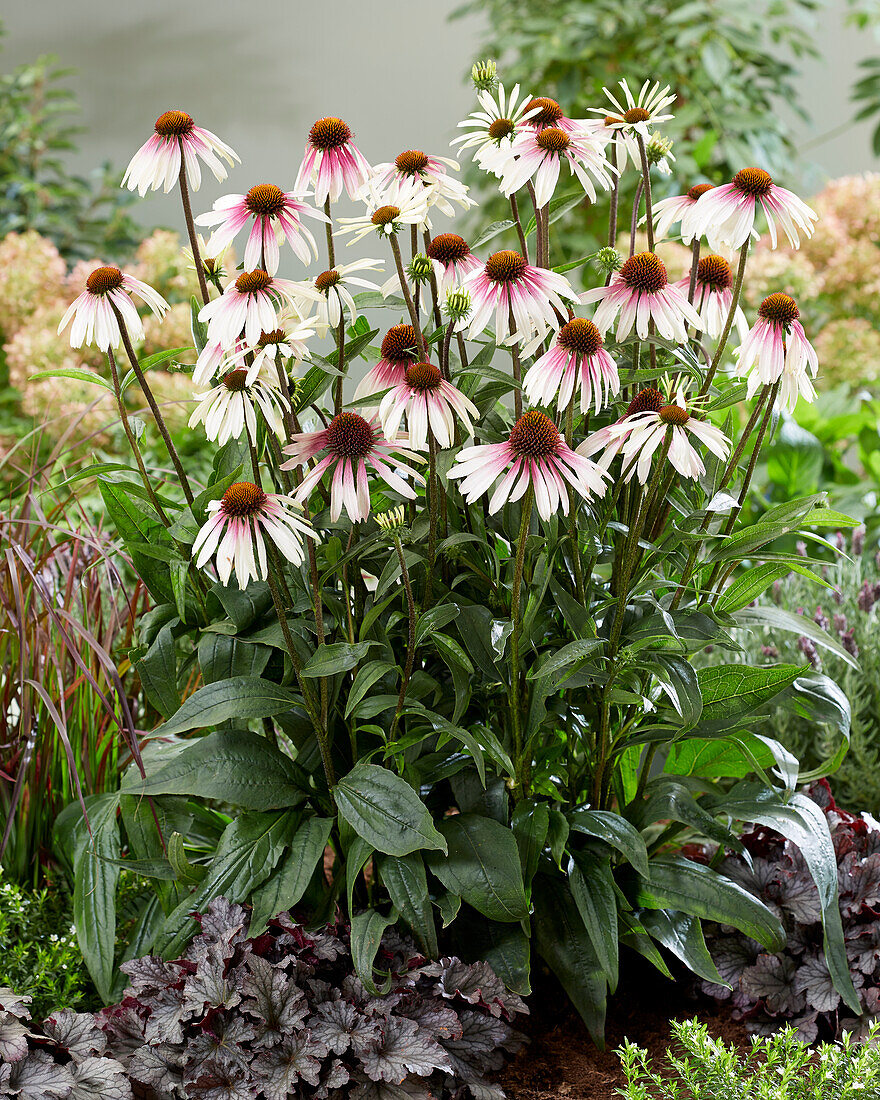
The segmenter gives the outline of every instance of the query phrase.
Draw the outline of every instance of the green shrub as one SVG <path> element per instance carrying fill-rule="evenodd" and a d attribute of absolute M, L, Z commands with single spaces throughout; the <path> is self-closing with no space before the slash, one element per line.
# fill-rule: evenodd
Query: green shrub
<path fill-rule="evenodd" d="M 792 1029 L 786 1029 L 768 1038 L 753 1038 L 751 1050 L 744 1053 L 720 1040 L 711 1038 L 705 1025 L 693 1020 L 672 1024 L 677 1049 L 669 1051 L 660 1069 L 651 1066 L 647 1051 L 628 1041 L 619 1053 L 628 1082 L 619 1093 L 626 1100 L 682 1100 L 686 1097 L 702 1100 L 875 1100 L 880 1096 L 880 1050 L 875 1044 L 880 1036 L 880 1026 L 873 1029 L 866 1044 L 858 1045 L 847 1035 L 841 1044 L 823 1044 L 814 1052 L 801 1043 Z"/>
<path fill-rule="evenodd" d="M 58 1009 L 93 1007 L 94 993 L 75 938 L 69 896 L 45 890 L 28 891 L 10 882 L 0 882 L 0 985 L 28 993 L 33 998 L 31 1006 L 34 1017 L 43 1018 Z"/>

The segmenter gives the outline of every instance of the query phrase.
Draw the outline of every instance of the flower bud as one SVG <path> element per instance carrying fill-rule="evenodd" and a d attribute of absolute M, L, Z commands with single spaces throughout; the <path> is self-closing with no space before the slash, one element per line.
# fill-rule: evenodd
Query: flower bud
<path fill-rule="evenodd" d="M 458 321 L 462 321 L 466 319 L 471 311 L 471 299 L 468 292 L 460 290 L 454 290 L 447 293 L 446 300 L 443 307 L 443 311 L 451 320 Z"/>
<path fill-rule="evenodd" d="M 623 261 L 619 252 L 614 247 L 603 247 L 598 251 L 594 257 L 594 261 L 599 268 L 608 274 L 618 271 L 622 267 Z"/>
<path fill-rule="evenodd" d="M 476 62 L 473 66 L 471 72 L 471 76 L 474 87 L 477 91 L 493 90 L 498 86 L 497 65 L 493 59 L 487 59 L 485 60 Z"/>

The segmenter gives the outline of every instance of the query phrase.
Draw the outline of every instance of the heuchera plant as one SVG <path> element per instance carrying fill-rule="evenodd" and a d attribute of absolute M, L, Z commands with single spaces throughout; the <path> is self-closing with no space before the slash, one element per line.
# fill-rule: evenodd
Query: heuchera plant
<path fill-rule="evenodd" d="M 198 918 L 200 931 L 180 958 L 168 963 L 153 955 L 123 964 L 131 983 L 121 1003 L 99 1014 L 113 1054 L 124 1063 L 131 1078 L 162 1096 L 204 1100 L 287 1100 L 288 1096 L 360 1100 L 432 1100 L 466 1086 L 475 1100 L 503 1100 L 504 1093 L 484 1076 L 500 1068 L 506 1051 L 515 1051 L 523 1042 L 508 1022 L 527 1008 L 484 963 L 468 965 L 453 957 L 430 962 L 393 930 L 381 931 L 377 963 L 385 975 L 381 988 L 367 989 L 354 972 L 348 926 L 341 924 L 308 931 L 289 914 L 280 914 L 259 937 L 248 938 L 248 913 L 221 897 Z"/>
<path fill-rule="evenodd" d="M 132 1089 L 122 1064 L 106 1053 L 107 1037 L 92 1015 L 66 1009 L 51 1017 L 39 1028 L 30 1022 L 29 997 L 18 995 L 8 988 L 0 988 L 0 1095 L 18 1100 L 131 1100 Z"/>
<path fill-rule="evenodd" d="M 804 1042 L 814 1042 L 821 1029 L 827 1037 L 854 1030 L 862 1039 L 880 1012 L 880 824 L 869 815 L 854 816 L 835 805 L 828 783 L 824 780 L 811 787 L 809 795 L 827 817 L 838 867 L 840 903 L 847 954 L 864 1016 L 857 1021 L 838 994 L 824 958 L 820 898 L 798 847 L 775 832 L 760 827 L 742 837 L 745 853 L 726 857 L 719 869 L 775 911 L 786 929 L 786 948 L 770 954 L 753 941 L 732 928 L 707 927 L 707 943 L 714 960 L 729 989 L 704 981 L 703 989 L 718 1000 L 729 1001 L 737 1018 L 744 1018 L 751 1029 L 768 1033 L 784 1021 L 791 1022 Z"/>
<path fill-rule="evenodd" d="M 758 458 L 781 413 L 814 396 L 815 354 L 793 298 L 780 286 L 749 321 L 739 305 L 755 221 L 796 244 L 813 230 L 814 212 L 761 168 L 745 167 L 721 187 L 699 179 L 655 204 L 651 171 L 669 167 L 669 146 L 655 128 L 671 117 L 674 96 L 649 81 L 635 95 L 626 81 L 587 119 L 571 119 L 554 99 L 505 92 L 491 63 L 474 67 L 480 102 L 459 141 L 507 198 L 511 214 L 468 241 L 438 223 L 474 206 L 451 160 L 412 148 L 371 167 L 343 119 L 320 118 L 310 130 L 299 175 L 289 190 L 257 181 L 193 219 L 190 200 L 204 164 L 222 181 L 236 154 L 183 110 L 165 112 L 126 172 L 130 188 L 179 188 L 201 290 L 193 308 L 195 410 L 191 424 L 217 446 L 209 485 L 193 484 L 165 425 L 132 339 L 142 325 L 135 301 L 161 316 L 166 304 L 149 285 L 111 266 L 95 270 L 61 322 L 74 344 L 101 348 L 135 465 L 93 467 L 110 518 L 153 599 L 132 653 L 156 727 L 116 793 L 70 807 L 58 821 L 58 840 L 74 868 L 78 938 L 100 992 L 114 997 L 114 888 L 120 860 L 156 882 L 129 953 L 178 958 L 198 928 L 191 916 L 219 895 L 254 905 L 253 934 L 297 903 L 327 921 L 340 903 L 350 920 L 354 969 L 369 989 L 380 926 L 401 919 L 430 959 L 441 955 L 441 932 L 525 995 L 534 951 L 555 971 L 599 1042 L 623 944 L 667 970 L 658 947 L 669 948 L 705 979 L 719 980 L 702 938 L 701 919 L 724 921 L 776 952 L 786 935 L 779 916 L 730 877 L 675 853 L 694 832 L 738 851 L 737 822 L 761 822 L 796 841 L 819 888 L 829 972 L 840 995 L 858 1013 L 837 906 L 835 861 L 823 812 L 797 791 L 798 763 L 763 727 L 772 700 L 806 709 L 836 705 L 821 682 L 803 685 L 804 664 L 694 666 L 705 646 L 734 650 L 744 612 L 786 564 L 815 576 L 816 563 L 779 547 L 785 534 L 848 523 L 815 495 L 787 501 L 748 526 L 738 522 Z M 608 247 L 554 269 L 550 225 L 569 206 L 608 199 Z M 137 382 L 168 448 L 171 478 L 146 468 L 123 394 Z M 670 281 L 661 240 L 675 231 L 693 250 L 690 273 Z M 315 227 L 327 238 L 317 268 L 297 281 L 277 275 L 282 255 L 315 262 Z M 381 258 L 341 262 L 340 241 L 369 238 Z M 233 238 L 245 242 L 242 271 L 226 271 L 222 252 Z M 618 210 L 621 175 L 638 179 L 633 211 Z M 359 217 L 338 218 L 333 207 L 344 191 L 363 206 Z M 344 383 L 363 357 L 370 366 L 351 399 Z M 360 311 L 390 313 L 389 323 L 374 329 Z M 381 285 L 368 279 L 387 261 L 391 278 Z M 590 286 L 580 293 L 569 280 L 582 269 Z"/>

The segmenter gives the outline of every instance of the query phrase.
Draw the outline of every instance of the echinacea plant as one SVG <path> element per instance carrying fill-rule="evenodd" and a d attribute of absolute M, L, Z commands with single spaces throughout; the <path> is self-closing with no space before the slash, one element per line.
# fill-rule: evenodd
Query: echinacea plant
<path fill-rule="evenodd" d="M 130 428 L 135 467 L 95 471 L 109 516 L 153 600 L 131 655 L 148 703 L 149 744 L 118 793 L 69 807 L 58 822 L 59 841 L 75 871 L 79 941 L 101 994 L 121 992 L 113 961 L 114 886 L 121 861 L 156 883 L 130 950 L 175 960 L 198 929 L 192 916 L 219 895 L 253 905 L 256 937 L 275 914 L 300 904 L 317 920 L 350 919 L 353 966 L 366 989 L 377 983 L 379 929 L 400 920 L 430 959 L 454 949 L 489 962 L 512 991 L 527 993 L 533 956 L 545 959 L 601 1042 L 607 993 L 616 987 L 622 945 L 666 970 L 663 947 L 708 981 L 720 980 L 704 944 L 701 919 L 717 920 L 776 952 L 785 937 L 779 915 L 722 871 L 678 854 L 684 843 L 704 838 L 741 852 L 740 823 L 759 822 L 797 843 L 819 893 L 828 975 L 841 1000 L 859 1013 L 837 908 L 836 869 L 824 814 L 798 790 L 799 764 L 774 738 L 766 720 L 776 702 L 825 714 L 839 696 L 804 678 L 806 663 L 698 665 L 704 648 L 736 653 L 735 631 L 762 618 L 752 603 L 787 564 L 815 578 L 815 562 L 784 551 L 783 535 L 847 523 L 816 494 L 782 504 L 748 527 L 740 519 L 761 450 L 796 393 L 812 401 L 817 358 L 784 288 L 765 303 L 750 332 L 740 304 L 755 219 L 780 223 L 793 244 L 812 232 L 813 212 L 759 168 L 745 168 L 727 188 L 694 181 L 680 201 L 652 206 L 651 174 L 672 164 L 653 127 L 670 116 L 674 98 L 656 84 L 620 91 L 590 119 L 571 119 L 553 98 L 504 91 L 491 64 L 474 69 L 481 98 L 458 143 L 508 196 L 511 215 L 468 243 L 448 222 L 472 204 L 451 160 L 410 148 L 371 169 L 343 119 L 318 119 L 292 189 L 242 185 L 194 220 L 186 187 L 201 155 L 211 166 L 225 147 L 180 111 L 164 117 L 128 177 L 142 187 L 179 182 L 197 263 L 195 221 L 216 226 L 209 254 L 251 222 L 244 269 L 223 281 L 209 265 L 192 313 L 198 406 L 190 425 L 218 444 L 209 485 L 194 484 L 172 447 L 173 481 L 145 465 Z M 149 378 L 131 350 L 128 291 L 142 291 L 120 272 L 91 288 L 77 332 L 104 347 L 121 417 L 127 416 L 114 350 L 120 343 L 149 402 Z M 555 211 L 594 196 L 610 208 L 609 247 L 554 270 L 551 234 Z M 276 274 L 282 237 L 302 260 L 312 248 L 301 218 L 323 212 L 327 252 L 297 281 Z M 616 253 L 620 176 L 640 177 L 631 225 L 646 221 L 647 251 Z M 662 240 L 679 221 L 694 258 L 688 279 L 669 281 Z M 340 239 L 367 239 L 381 260 L 340 263 Z M 361 285 L 350 271 L 377 272 L 384 261 L 393 282 Z M 345 220 L 333 209 L 343 190 L 365 209 Z M 150 403 L 158 429 L 171 444 L 156 402 Z M 598 285 L 574 287 L 578 268 Z"/>

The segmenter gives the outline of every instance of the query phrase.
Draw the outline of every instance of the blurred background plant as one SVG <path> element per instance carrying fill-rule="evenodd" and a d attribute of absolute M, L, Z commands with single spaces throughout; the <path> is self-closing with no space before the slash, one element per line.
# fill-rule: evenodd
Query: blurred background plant
<path fill-rule="evenodd" d="M 140 228 L 127 211 L 134 198 L 118 190 L 120 174 L 107 162 L 87 179 L 72 173 L 66 161 L 76 149 L 75 136 L 81 129 L 69 120 L 79 109 L 73 93 L 62 84 L 72 71 L 58 67 L 58 58 L 47 54 L 0 76 L 0 237 L 11 231 L 35 230 L 52 240 L 66 260 L 74 260 L 98 254 L 108 259 L 122 259 L 133 251 L 140 236 Z M 5 32 L 0 22 L 0 37 Z"/>
<path fill-rule="evenodd" d="M 806 119 L 795 82 L 804 61 L 819 56 L 822 47 L 812 21 L 823 0 L 687 0 L 648 0 L 623 4 L 617 0 L 546 0 L 524 4 L 515 0 L 469 0 L 453 13 L 453 18 L 482 12 L 488 32 L 479 49 L 499 59 L 499 74 L 507 88 L 518 82 L 533 95 L 557 98 L 570 118 L 584 117 L 591 108 L 608 106 L 603 87 L 618 93 L 618 81 L 626 75 L 635 94 L 642 79 L 662 78 L 676 95 L 675 119 L 660 130 L 663 137 L 672 138 L 676 181 L 725 183 L 744 165 L 759 164 L 788 186 L 798 185 L 791 171 L 798 152 L 790 138 L 792 113 Z M 601 244 L 596 229 L 608 220 L 604 200 L 595 208 L 583 202 L 564 215 L 565 249 L 569 257 L 582 256 Z M 843 18 L 864 31 L 879 25 L 880 9 L 875 0 L 847 0 Z M 880 114 L 880 93 L 866 99 L 863 92 L 860 119 Z M 671 193 L 659 172 L 654 183 L 658 198 Z M 621 190 L 621 209 L 631 208 L 632 193 Z M 500 201 L 493 210 L 499 218 L 506 215 Z M 478 183 L 478 173 L 471 172 L 469 182 Z"/>

